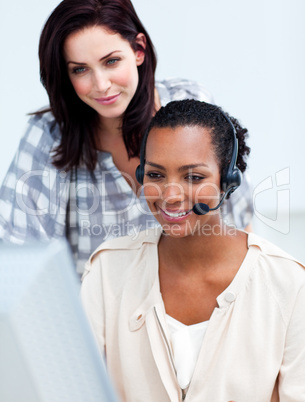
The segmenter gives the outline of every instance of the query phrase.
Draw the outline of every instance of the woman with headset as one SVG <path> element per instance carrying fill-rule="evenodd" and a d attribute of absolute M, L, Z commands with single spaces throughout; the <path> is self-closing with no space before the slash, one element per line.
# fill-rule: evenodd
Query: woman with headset
<path fill-rule="evenodd" d="M 41 80 L 49 96 L 50 107 L 35 114 L 31 117 L 17 152 L 0 190 L 0 239 L 20 244 L 33 239 L 47 240 L 59 237 L 66 237 L 71 245 L 78 271 L 82 272 L 84 263 L 96 247 L 104 240 L 137 232 L 155 224 L 155 219 L 149 212 L 140 187 L 135 178 L 135 168 L 139 162 L 140 143 L 148 123 L 156 110 L 171 100 L 190 97 L 211 102 L 211 95 L 198 83 L 185 80 L 173 79 L 155 82 L 156 55 L 150 38 L 129 0 L 63 0 L 50 15 L 41 33 L 39 51 Z M 229 200 L 225 207 L 226 218 L 244 229 L 252 219 L 252 198 L 247 177 L 244 178 L 242 191 L 234 204 Z"/>
<path fill-rule="evenodd" d="M 88 260 L 83 278 L 82 293 L 83 302 L 101 351 L 105 356 L 109 372 L 123 401 L 217 401 L 222 402 L 305 401 L 305 347 L 304 338 L 305 274 L 304 267 L 280 249 L 256 235 L 226 225 L 223 220 L 221 207 L 225 198 L 239 191 L 242 173 L 246 168 L 246 158 L 250 150 L 246 144 L 247 130 L 217 106 L 193 100 L 171 102 L 157 112 L 151 122 L 144 138 L 137 178 L 144 186 L 144 193 L 149 207 L 161 227 L 143 231 L 136 237 L 124 237 L 103 243 Z"/>

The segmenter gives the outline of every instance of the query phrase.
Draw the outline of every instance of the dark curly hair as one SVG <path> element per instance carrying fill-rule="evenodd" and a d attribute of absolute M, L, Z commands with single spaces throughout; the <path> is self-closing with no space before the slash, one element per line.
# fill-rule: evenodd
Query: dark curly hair
<path fill-rule="evenodd" d="M 50 108 L 36 113 L 41 114 L 51 109 L 61 131 L 61 141 L 55 152 L 53 163 L 56 167 L 70 169 L 84 163 L 89 170 L 94 170 L 97 159 L 96 144 L 95 139 L 99 124 L 99 120 L 97 112 L 80 100 L 76 94 L 68 76 L 67 69 L 63 54 L 63 47 L 66 39 L 70 34 L 92 26 L 101 26 L 120 35 L 123 39 L 127 40 L 134 51 L 141 50 L 145 53 L 144 62 L 138 67 L 139 81 L 136 93 L 127 108 L 123 116 L 122 127 L 123 138 L 129 157 L 138 156 L 143 135 L 154 112 L 154 75 L 157 61 L 154 47 L 148 34 L 138 17 L 130 0 L 63 0 L 54 10 L 48 19 L 42 31 L 39 46 L 40 71 L 41 81 L 49 96 Z M 137 43 L 136 38 L 139 33 L 144 33 L 146 40 L 145 50 Z"/>
<path fill-rule="evenodd" d="M 229 118 L 235 128 L 238 141 L 238 153 L 236 165 L 242 173 L 246 170 L 247 164 L 245 159 L 249 155 L 250 150 L 245 141 L 248 136 L 248 130 L 240 125 L 237 119 L 229 115 L 218 106 L 197 100 L 187 99 L 188 100 L 174 101 L 168 103 L 165 107 L 161 107 L 152 119 L 148 128 L 142 145 L 142 149 L 145 155 L 145 146 L 147 137 L 152 128 L 162 128 L 169 127 L 174 128 L 184 126 L 198 126 L 210 129 L 211 138 L 221 174 L 225 172 L 231 159 L 233 150 L 232 129 L 228 121 L 224 116 L 225 114 Z"/>

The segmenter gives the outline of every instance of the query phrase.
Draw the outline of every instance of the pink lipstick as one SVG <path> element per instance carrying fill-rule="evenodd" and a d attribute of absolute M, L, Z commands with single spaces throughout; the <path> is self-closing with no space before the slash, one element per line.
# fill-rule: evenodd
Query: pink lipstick
<path fill-rule="evenodd" d="M 108 105 L 112 104 L 116 102 L 120 95 L 121 94 L 117 94 L 117 95 L 105 97 L 99 98 L 95 98 L 95 101 L 100 104 L 103 105 Z"/>

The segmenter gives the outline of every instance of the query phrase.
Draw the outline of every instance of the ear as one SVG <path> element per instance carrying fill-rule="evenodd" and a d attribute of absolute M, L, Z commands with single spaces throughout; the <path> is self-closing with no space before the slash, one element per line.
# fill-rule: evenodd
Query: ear
<path fill-rule="evenodd" d="M 139 50 L 136 50 L 135 55 L 136 53 L 136 62 L 137 66 L 139 66 L 144 62 L 145 56 L 146 42 L 146 38 L 144 34 L 143 33 L 139 33 L 136 37 L 136 43 Z"/>

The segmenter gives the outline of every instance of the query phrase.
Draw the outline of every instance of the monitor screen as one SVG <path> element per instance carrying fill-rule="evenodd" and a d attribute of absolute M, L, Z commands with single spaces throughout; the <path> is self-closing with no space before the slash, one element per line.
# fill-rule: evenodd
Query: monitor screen
<path fill-rule="evenodd" d="M 80 294 L 80 282 L 76 273 L 68 245 L 63 241 L 53 241 L 48 244 L 43 243 L 18 246 L 0 244 L 0 402 L 110 402 L 118 401 L 109 379 L 81 303 Z"/>

